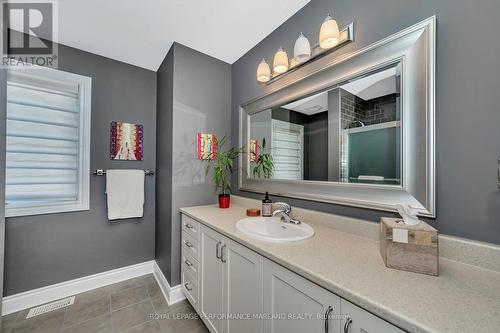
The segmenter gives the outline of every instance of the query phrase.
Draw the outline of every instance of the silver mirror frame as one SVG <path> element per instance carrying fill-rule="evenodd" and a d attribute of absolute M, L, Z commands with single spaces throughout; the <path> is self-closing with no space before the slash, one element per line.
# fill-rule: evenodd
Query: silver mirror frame
<path fill-rule="evenodd" d="M 435 190 L 435 66 L 436 16 L 428 19 L 362 49 L 336 59 L 328 59 L 326 64 L 295 80 L 289 80 L 286 85 L 240 106 L 240 145 L 246 145 L 247 155 L 240 157 L 239 190 L 261 193 L 266 191 L 275 195 L 387 211 L 396 211 L 396 204 L 408 204 L 418 210 L 420 216 L 436 217 Z M 402 111 L 401 115 L 402 131 L 402 152 L 401 171 L 402 181 L 401 186 L 308 181 L 294 181 L 271 179 L 255 179 L 250 177 L 250 163 L 248 159 L 248 144 L 250 127 L 250 115 L 326 90 L 349 80 L 398 62 L 401 64 L 402 94 Z"/>

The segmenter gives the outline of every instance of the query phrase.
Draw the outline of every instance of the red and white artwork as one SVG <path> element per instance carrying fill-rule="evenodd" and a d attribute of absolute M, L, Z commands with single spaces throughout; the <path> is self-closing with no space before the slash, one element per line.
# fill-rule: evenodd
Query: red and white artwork
<path fill-rule="evenodd" d="M 143 161 L 143 125 L 120 122 L 115 121 L 111 123 L 110 152 L 110 158 L 113 160 L 130 160 Z"/>

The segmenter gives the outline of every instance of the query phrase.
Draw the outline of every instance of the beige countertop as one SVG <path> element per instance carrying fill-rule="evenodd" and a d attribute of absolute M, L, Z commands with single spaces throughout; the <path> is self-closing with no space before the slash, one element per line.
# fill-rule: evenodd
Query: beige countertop
<path fill-rule="evenodd" d="M 236 221 L 246 217 L 245 210 L 250 207 L 242 202 L 233 203 L 229 209 L 219 209 L 216 205 L 181 208 L 182 212 L 209 227 L 257 252 L 267 258 L 287 268 L 361 307 L 410 332 L 500 332 L 500 273 L 445 259 L 440 257 L 440 276 L 436 277 L 390 269 L 386 268 L 379 252 L 379 243 L 374 240 L 327 227 L 324 221 L 317 223 L 312 220 L 302 220 L 311 225 L 315 231 L 314 237 L 304 241 L 284 243 L 275 243 L 256 240 L 236 230 Z M 330 215 L 333 220 L 336 215 Z"/>

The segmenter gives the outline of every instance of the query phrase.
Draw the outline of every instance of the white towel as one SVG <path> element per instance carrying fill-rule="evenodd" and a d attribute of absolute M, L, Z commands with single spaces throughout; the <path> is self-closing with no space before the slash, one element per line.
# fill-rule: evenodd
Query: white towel
<path fill-rule="evenodd" d="M 145 174 L 143 170 L 107 170 L 106 177 L 106 188 L 108 212 L 108 220 L 133 218 L 142 217 L 143 215 L 144 197 L 144 188 Z"/>

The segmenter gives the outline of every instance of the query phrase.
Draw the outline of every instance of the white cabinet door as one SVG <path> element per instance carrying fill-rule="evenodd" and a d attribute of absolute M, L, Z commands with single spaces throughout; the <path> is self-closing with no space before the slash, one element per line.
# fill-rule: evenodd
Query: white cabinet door
<path fill-rule="evenodd" d="M 340 310 L 340 298 L 337 296 L 283 267 L 265 259 L 264 262 L 264 312 L 274 317 L 270 320 L 264 320 L 264 332 L 269 333 L 336 333 L 340 332 L 340 322 L 339 318 Z M 330 319 L 326 319 L 326 313 Z"/>
<path fill-rule="evenodd" d="M 220 249 L 223 242 L 223 237 L 219 234 L 206 226 L 201 226 L 200 243 L 201 241 L 201 274 L 199 284 L 200 301 L 199 306 L 199 310 L 203 320 L 209 329 L 211 333 L 222 333 L 222 326 L 223 322 L 221 316 L 223 312 L 223 272 L 222 263 L 220 259 Z"/>
<path fill-rule="evenodd" d="M 255 318 L 252 316 L 262 314 L 263 310 L 263 257 L 247 248 L 235 242 L 225 238 L 222 252 L 222 256 L 224 276 L 224 286 L 223 295 L 224 313 L 229 316 L 224 320 L 223 331 L 226 333 L 263 333 L 263 322 L 262 318 Z M 245 318 L 248 314 L 252 318 Z"/>
<path fill-rule="evenodd" d="M 348 333 L 402 333 L 405 332 L 378 317 L 347 301 L 343 299 L 341 301 L 341 314 L 347 317 L 342 321 L 343 332 Z"/>
<path fill-rule="evenodd" d="M 197 310 L 211 333 L 341 333 L 402 333 L 403 331 L 389 323 L 354 305 L 321 287 L 243 246 L 225 237 L 204 225 L 199 225 L 200 266 L 197 285 L 195 274 L 184 274 L 188 269 L 183 269 L 183 280 L 191 290 L 192 298 L 199 294 L 199 306 Z M 193 256 L 185 254 L 188 260 Z M 190 299 L 193 304 L 197 303 Z"/>

